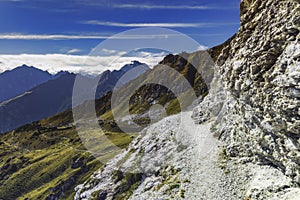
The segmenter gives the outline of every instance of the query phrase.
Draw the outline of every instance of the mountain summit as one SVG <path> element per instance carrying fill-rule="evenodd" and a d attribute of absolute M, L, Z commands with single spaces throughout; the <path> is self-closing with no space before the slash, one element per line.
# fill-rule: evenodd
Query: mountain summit
<path fill-rule="evenodd" d="M 43 71 L 34 67 L 30 67 L 26 65 L 21 66 L 9 71 L 6 71 L 0 74 L 0 102 L 7 100 L 21 94 L 30 89 L 36 86 L 46 82 L 52 78 L 52 75 L 46 71 Z"/>

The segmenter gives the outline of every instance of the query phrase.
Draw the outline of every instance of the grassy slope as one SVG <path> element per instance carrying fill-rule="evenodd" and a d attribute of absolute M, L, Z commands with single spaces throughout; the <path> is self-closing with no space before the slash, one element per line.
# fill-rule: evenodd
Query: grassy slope
<path fill-rule="evenodd" d="M 153 77 L 159 77 L 167 75 L 172 80 L 179 85 L 181 84 L 180 78 L 177 74 L 170 71 L 165 75 L 161 75 L 160 66 L 156 66 L 153 70 L 147 72 L 129 83 L 124 87 L 119 90 L 119 93 L 127 93 L 122 90 L 132 90 L 137 85 L 143 85 L 142 87 L 135 91 L 130 100 L 130 114 L 137 114 L 141 115 L 148 111 L 154 102 L 164 106 L 168 115 L 175 114 L 183 110 L 192 103 L 186 97 L 185 101 L 187 105 L 183 105 L 183 108 L 180 107 L 177 99 L 173 92 L 172 92 L 163 86 L 155 84 L 147 84 L 149 80 L 153 80 Z M 159 64 L 166 65 L 180 73 L 191 85 L 191 91 L 181 91 L 181 98 L 189 96 L 187 94 L 193 90 L 198 97 L 200 96 L 205 97 L 208 93 L 208 88 L 202 77 L 205 73 L 206 81 L 210 82 L 213 75 L 213 71 L 211 66 L 205 66 L 210 64 L 210 61 L 204 60 L 201 52 L 198 52 L 189 54 L 187 61 L 179 55 L 169 55 Z M 113 118 L 110 105 L 103 105 L 103 99 L 111 99 L 111 93 L 109 93 L 97 102 L 97 108 L 101 107 L 103 108 L 98 110 L 98 116 L 102 119 L 107 120 L 112 120 Z M 115 108 L 115 112 L 121 117 L 124 113 L 124 109 L 126 106 L 127 100 L 121 102 L 119 106 Z M 136 121 L 143 125 L 147 125 L 147 123 L 143 124 L 143 122 L 148 122 L 150 119 L 142 119 Z M 201 63 L 197 66 L 192 66 L 192 63 Z M 177 87 L 175 83 L 174 88 Z"/>
<path fill-rule="evenodd" d="M 4 135 L 0 135 L 0 166 L 2 166 L 0 173 L 0 199 L 10 200 L 11 199 L 44 199 L 52 195 L 59 196 L 63 199 L 72 199 L 74 194 L 73 191 L 75 186 L 83 182 L 95 171 L 100 168 L 102 164 L 89 153 L 85 149 L 80 140 L 75 130 L 71 127 L 65 130 L 57 130 L 49 129 L 41 130 L 45 126 L 31 125 L 31 127 L 17 131 L 8 133 Z M 108 139 L 121 148 L 125 148 L 130 143 L 132 139 L 130 135 L 119 133 L 109 133 Z M 103 144 L 98 146 L 97 152 L 103 152 L 112 144 Z M 116 151 L 108 154 L 104 154 L 106 160 L 110 159 L 120 152 Z"/>

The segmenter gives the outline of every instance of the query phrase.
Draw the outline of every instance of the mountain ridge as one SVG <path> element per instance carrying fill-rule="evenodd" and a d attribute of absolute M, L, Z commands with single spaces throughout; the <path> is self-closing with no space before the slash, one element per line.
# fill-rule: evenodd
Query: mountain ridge
<path fill-rule="evenodd" d="M 0 86 L 1 84 L 0 93 L 0 102 L 7 100 L 21 94 L 38 85 L 46 82 L 52 79 L 52 75 L 46 71 L 39 70 L 39 69 L 34 67 L 30 67 L 26 65 L 22 65 L 22 66 L 17 67 L 12 70 L 8 70 L 1 73 L 0 76 Z"/>
<path fill-rule="evenodd" d="M 88 100 L 85 94 L 87 88 L 93 87 L 97 87 L 95 97 L 99 98 L 106 94 L 109 91 L 113 89 L 119 78 L 114 75 L 121 76 L 129 70 L 138 67 L 144 68 L 138 73 L 144 73 L 144 69 L 148 69 L 147 65 L 136 61 L 136 62 L 123 66 L 126 67 L 112 72 L 108 71 L 105 72 L 97 78 L 90 78 L 77 74 L 79 75 L 67 72 L 60 72 L 55 75 L 51 76 L 49 80 L 37 86 L 14 98 L 0 104 L 0 133 L 10 131 L 18 127 L 56 114 L 64 111 L 72 107 L 72 98 L 76 99 L 77 103 L 80 104 L 87 100 Z M 73 96 L 73 88 L 76 79 L 80 79 L 83 83 L 82 87 L 86 86 L 87 87 L 74 97 Z M 124 84 L 135 77 L 130 77 L 122 84 Z"/>

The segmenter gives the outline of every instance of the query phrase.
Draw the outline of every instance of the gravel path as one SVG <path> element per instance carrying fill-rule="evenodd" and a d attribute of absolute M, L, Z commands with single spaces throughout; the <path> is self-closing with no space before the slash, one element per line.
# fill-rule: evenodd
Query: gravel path
<path fill-rule="evenodd" d="M 115 170 L 120 170 L 124 173 L 143 173 L 143 181 L 132 191 L 131 200 L 164 200 L 173 199 L 204 200 L 229 200 L 252 199 L 293 199 L 298 198 L 300 190 L 287 187 L 291 184 L 291 180 L 284 176 L 280 171 L 269 166 L 261 166 L 254 164 L 243 162 L 243 158 L 230 158 L 222 154 L 223 150 L 222 144 L 212 135 L 211 130 L 212 121 L 197 126 L 191 119 L 191 111 L 168 117 L 153 125 L 144 130 L 143 134 L 130 144 L 129 148 L 109 162 L 104 169 L 96 173 L 84 184 L 77 187 L 77 191 L 75 199 L 91 199 L 92 194 L 98 191 L 104 192 L 107 196 L 106 200 L 112 200 L 115 194 L 119 192 L 119 187 L 123 180 L 116 182 L 112 179 Z M 285 197 L 288 192 L 289 198 Z"/>

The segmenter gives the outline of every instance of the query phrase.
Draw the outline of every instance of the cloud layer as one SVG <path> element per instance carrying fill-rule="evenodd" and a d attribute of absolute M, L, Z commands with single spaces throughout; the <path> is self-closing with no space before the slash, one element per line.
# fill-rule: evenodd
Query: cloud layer
<path fill-rule="evenodd" d="M 124 39 L 128 40 L 133 39 L 133 40 L 138 39 L 146 39 L 161 38 L 165 38 L 166 36 L 165 34 L 137 35 L 115 35 L 111 36 L 91 35 L 49 35 L 43 34 L 45 35 L 31 34 L 0 34 L 0 40 L 71 40 L 92 39 Z M 101 22 L 94 20 L 90 20 L 92 21 L 82 22 L 84 23 L 96 25 L 106 24 L 104 25 L 109 26 L 117 26 L 138 27 L 155 27 L 159 25 L 167 27 L 173 27 L 171 26 L 177 27 L 181 26 L 190 27 L 197 26 L 201 24 L 195 25 L 197 24 L 179 24 L 181 23 L 171 24 L 164 23 L 156 24 L 153 23 L 149 24 L 127 24 L 123 23 L 105 22 Z M 171 35 L 166 35 L 169 36 L 173 36 Z"/>
<path fill-rule="evenodd" d="M 161 5 L 157 5 L 139 4 L 116 4 L 112 6 L 115 8 L 119 8 L 136 9 L 166 9 L 183 10 L 201 10 L 216 9 L 216 8 L 205 6 L 191 6 L 183 5 L 179 6 Z"/>
<path fill-rule="evenodd" d="M 0 39 L 11 40 L 63 40 L 82 39 L 106 39 L 110 37 L 108 36 L 90 35 L 54 35 L 50 34 L 48 35 L 30 34 L 0 34 Z"/>
<path fill-rule="evenodd" d="M 136 57 L 132 56 L 128 57 L 121 57 L 117 55 L 106 56 L 102 57 L 98 56 L 80 56 L 60 54 L 35 55 L 31 54 L 11 55 L 0 55 L 0 72 L 12 69 L 16 67 L 24 64 L 36 67 L 43 70 L 46 70 L 53 74 L 63 70 L 71 72 L 92 75 L 96 75 L 101 73 L 106 70 L 110 70 L 119 69 L 126 64 L 130 63 L 132 61 L 137 60 L 145 63 L 152 67 L 162 60 L 163 56 L 162 54 L 156 54 L 146 53 L 141 55 L 141 57 Z"/>
<path fill-rule="evenodd" d="M 83 24 L 96 25 L 106 26 L 121 27 L 157 27 L 176 28 L 197 28 L 206 27 L 220 25 L 222 24 L 204 23 L 129 23 L 111 22 L 95 20 L 89 20 L 87 21 L 82 22 Z"/>

